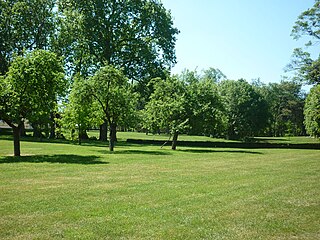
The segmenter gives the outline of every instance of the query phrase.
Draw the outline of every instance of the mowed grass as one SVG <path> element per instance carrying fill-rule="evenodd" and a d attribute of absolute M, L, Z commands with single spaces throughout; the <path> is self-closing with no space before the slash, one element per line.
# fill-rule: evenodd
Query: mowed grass
<path fill-rule="evenodd" d="M 38 142 L 22 141 L 21 151 L 23 156 L 19 158 L 12 157 L 12 140 L 3 138 L 0 141 L 0 239 L 320 239 L 320 150 L 270 149 L 242 149 L 178 147 L 177 151 L 171 151 L 169 145 L 162 149 L 158 146 L 129 145 L 124 143 L 118 144 L 114 153 L 108 153 L 107 144 L 87 143 L 81 146 L 63 143 Z"/>

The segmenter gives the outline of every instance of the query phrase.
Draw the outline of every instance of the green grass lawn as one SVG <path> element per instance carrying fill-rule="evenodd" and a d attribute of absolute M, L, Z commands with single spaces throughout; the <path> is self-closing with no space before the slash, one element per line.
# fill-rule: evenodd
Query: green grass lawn
<path fill-rule="evenodd" d="M 253 139 L 258 142 L 275 143 L 280 143 L 303 144 L 307 143 L 316 144 L 320 144 L 320 139 L 313 138 L 311 137 L 305 136 L 293 137 L 288 136 L 284 137 L 257 137 Z M 150 134 L 146 135 L 145 133 L 139 132 L 117 132 L 117 136 L 120 141 L 126 141 L 127 139 L 131 139 L 154 140 L 161 140 L 166 141 L 169 139 L 169 135 L 163 134 L 157 135 L 159 134 Z M 193 136 L 181 134 L 178 139 L 178 141 L 201 141 L 224 142 L 238 142 L 233 140 L 228 140 L 220 138 L 215 138 L 204 136 Z M 98 139 L 99 133 L 97 130 L 92 130 L 87 132 L 90 137 L 94 136 Z"/>
<path fill-rule="evenodd" d="M 0 239 L 234 239 L 320 239 L 320 150 L 272 149 L 250 149 L 204 148 L 178 147 L 177 151 L 171 151 L 169 145 L 162 149 L 158 146 L 132 145 L 120 142 L 113 153 L 107 152 L 107 144 L 86 143 L 81 146 L 64 143 L 22 141 L 21 150 L 23 156 L 19 158 L 12 157 L 12 140 L 8 137 L 0 137 Z"/>

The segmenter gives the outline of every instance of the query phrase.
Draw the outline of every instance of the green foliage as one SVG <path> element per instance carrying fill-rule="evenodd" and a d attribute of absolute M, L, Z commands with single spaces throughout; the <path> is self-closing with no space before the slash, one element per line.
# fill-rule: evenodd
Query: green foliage
<path fill-rule="evenodd" d="M 189 133 L 197 135 L 210 135 L 219 136 L 221 133 L 221 129 L 223 129 L 223 118 L 224 116 L 223 111 L 224 111 L 221 98 L 218 92 L 216 84 L 212 80 L 212 78 L 206 77 L 205 78 L 193 81 L 187 86 L 187 97 L 186 110 L 188 114 L 190 127 Z"/>
<path fill-rule="evenodd" d="M 128 125 L 132 120 L 135 114 L 136 102 L 137 98 L 137 94 L 132 92 L 132 86 L 128 82 L 128 80 L 121 71 L 109 65 L 107 65 L 96 72 L 94 76 L 89 79 L 88 84 L 88 93 L 93 99 L 99 107 L 99 108 L 103 113 L 103 118 L 107 120 L 111 124 L 124 125 Z"/>
<path fill-rule="evenodd" d="M 320 85 L 317 85 L 312 88 L 308 96 L 307 97 L 304 111 L 305 117 L 305 124 L 307 132 L 312 136 L 316 137 L 320 137 Z"/>
<path fill-rule="evenodd" d="M 186 128 L 189 119 L 186 112 L 186 88 L 184 83 L 175 77 L 168 77 L 164 80 L 158 78 L 153 80 L 154 91 L 151 95 L 150 100 L 147 104 L 145 110 L 145 123 L 147 129 L 153 132 L 157 132 L 163 130 L 170 132 L 172 134 L 176 132 L 180 132 Z"/>
<path fill-rule="evenodd" d="M 176 38 L 178 31 L 173 25 L 171 14 L 163 6 L 161 2 L 152 0 L 139 0 L 135 1 L 127 0 L 120 2 L 116 0 L 95 0 L 87 1 L 77 0 L 67 1 L 63 0 L 58 2 L 59 10 L 62 16 L 62 31 L 60 37 L 61 41 L 65 43 L 65 53 L 67 53 L 71 64 L 79 68 L 83 67 L 82 72 L 89 72 L 102 66 L 106 62 L 110 65 L 123 69 L 125 75 L 131 79 L 140 80 L 146 77 L 154 77 L 163 74 L 163 70 L 170 67 L 174 64 L 176 59 L 174 50 Z"/>
<path fill-rule="evenodd" d="M 62 116 L 61 120 L 61 124 L 64 130 L 65 131 L 70 134 L 71 132 L 71 138 L 74 138 L 73 132 L 78 132 L 78 139 L 81 133 L 93 126 L 97 126 L 103 123 L 101 113 L 99 110 L 98 106 L 89 95 L 89 89 L 86 80 L 78 75 L 74 79 L 71 91 L 68 97 L 68 101 L 65 105 Z"/>
<path fill-rule="evenodd" d="M 227 78 L 221 70 L 217 69 L 211 67 L 211 68 L 208 69 L 203 71 L 203 75 L 202 78 L 205 79 L 209 80 L 213 82 L 217 83 L 223 80 L 226 80 Z"/>
<path fill-rule="evenodd" d="M 243 80 L 234 81 L 230 80 L 226 80 L 221 82 L 219 86 L 225 108 L 226 120 L 226 136 L 231 139 L 241 138 L 242 139 L 256 135 L 263 130 L 267 123 L 268 111 L 267 104 L 262 95 L 257 92 L 250 84 Z"/>
<path fill-rule="evenodd" d="M 88 96 L 91 96 L 93 100 L 93 104 L 97 104 L 96 105 L 100 112 L 100 116 L 103 116 L 103 122 L 108 122 L 110 130 L 110 151 L 113 151 L 114 143 L 117 139 L 116 135 L 117 127 L 121 125 L 122 126 L 128 126 L 132 123 L 135 118 L 136 112 L 137 98 L 137 94 L 133 93 L 132 88 L 124 74 L 119 70 L 110 65 L 106 65 L 98 70 L 93 77 L 89 78 L 88 83 Z"/>
<path fill-rule="evenodd" d="M 0 93 L 0 118 L 15 130 L 19 130 L 26 118 L 33 123 L 35 122 L 43 124 L 47 123 L 51 112 L 56 106 L 58 96 L 63 95 L 66 88 L 66 82 L 64 78 L 64 73 L 62 64 L 54 53 L 43 50 L 36 50 L 23 57 L 17 57 L 12 63 L 8 72 L 7 77 L 0 77 L 0 87 L 2 91 Z M 15 150 L 19 149 L 15 154 L 20 155 L 20 148 L 16 146 Z M 18 135 L 16 135 L 15 142 L 19 143 Z"/>
<path fill-rule="evenodd" d="M 309 36 L 317 42 L 320 40 L 320 2 L 319 0 L 315 0 L 315 2 L 313 6 L 299 15 L 298 20 L 296 21 L 291 34 L 294 38 L 294 39 L 298 39 L 302 36 Z M 311 41 L 306 44 L 309 45 L 313 44 L 315 43 Z"/>
<path fill-rule="evenodd" d="M 294 51 L 291 62 L 292 63 L 288 64 L 286 70 L 288 71 L 292 70 L 296 71 L 296 75 L 295 78 L 302 82 L 306 83 L 307 84 L 319 84 L 320 82 L 320 58 L 313 60 L 311 57 L 310 53 L 306 52 L 299 48 L 298 48 L 294 50 Z"/>
<path fill-rule="evenodd" d="M 18 124 L 25 118 L 31 121 L 41 118 L 45 115 L 49 115 L 50 111 L 56 106 L 57 97 L 65 94 L 66 82 L 64 78 L 64 73 L 61 61 L 57 60 L 57 56 L 53 53 L 42 50 L 36 50 L 23 57 L 17 57 L 12 63 L 6 78 L 2 77 L 1 86 L 7 90 L 1 93 L 1 100 L 3 103 L 1 110 L 1 118 L 13 124 Z"/>
<path fill-rule="evenodd" d="M 291 36 L 292 35 L 294 39 L 298 39 L 305 35 L 312 39 L 306 43 L 306 46 L 309 46 L 318 44 L 320 40 L 320 1 L 316 0 L 313 6 L 301 14 L 293 27 Z M 287 66 L 288 70 L 296 70 L 296 76 L 299 80 L 308 84 L 320 84 L 320 58 L 314 59 L 310 58 L 310 53 L 304 51 L 300 48 L 294 50 L 292 62 Z"/>
<path fill-rule="evenodd" d="M 303 112 L 304 102 L 305 96 L 301 89 L 301 84 L 293 81 L 285 81 L 283 80 L 279 83 L 271 83 L 267 86 L 263 86 L 263 94 L 268 103 L 269 109 L 271 116 L 268 127 L 268 135 L 275 136 L 284 136 L 285 134 L 294 135 L 303 135 L 305 132 L 303 122 Z"/>
<path fill-rule="evenodd" d="M 220 135 L 221 129 L 223 129 L 222 125 L 223 121 L 223 108 L 221 99 L 219 94 L 217 90 L 217 83 L 226 78 L 226 76 L 218 69 L 210 68 L 199 73 L 198 74 L 197 70 L 192 71 L 185 69 L 178 77 L 181 81 L 185 83 L 186 91 L 186 107 L 185 107 L 189 120 L 188 133 L 196 135 Z"/>
<path fill-rule="evenodd" d="M 53 35 L 55 28 L 55 20 L 53 10 L 55 0 L 35 0 L 31 1 L 19 0 L 0 0 L 0 38 L 1 42 L 0 47 L 0 75 L 6 74 L 13 59 L 17 55 L 22 56 L 25 51 L 31 51 L 35 49 L 47 49 L 50 45 L 50 40 Z"/>

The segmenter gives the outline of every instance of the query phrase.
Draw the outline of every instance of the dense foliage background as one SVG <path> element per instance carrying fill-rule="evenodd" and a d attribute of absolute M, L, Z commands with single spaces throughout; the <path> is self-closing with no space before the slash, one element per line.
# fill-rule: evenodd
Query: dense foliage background
<path fill-rule="evenodd" d="M 309 53 L 302 49 L 295 49 L 292 61 L 288 66 L 288 70 L 294 70 L 296 74 L 294 79 L 283 80 L 278 83 L 263 84 L 258 80 L 248 81 L 244 79 L 230 80 L 219 69 L 211 68 L 198 72 L 194 70 L 186 70 L 177 75 L 171 75 L 170 70 L 176 62 L 175 45 L 179 30 L 173 26 L 173 18 L 159 0 L 120 1 L 116 0 L 65 1 L 53 0 L 34 0 L 30 1 L 16 0 L 0 0 L 0 61 L 0 118 L 13 128 L 15 135 L 15 155 L 20 155 L 19 138 L 24 132 L 24 126 L 27 121 L 33 127 L 35 137 L 58 137 L 83 139 L 88 137 L 86 131 L 93 128 L 100 129 L 100 140 L 107 141 L 107 131 L 110 130 L 110 150 L 113 150 L 117 130 L 134 130 L 155 133 L 171 133 L 174 141 L 173 150 L 180 133 L 246 140 L 255 136 L 311 135 L 319 137 L 319 82 L 320 71 L 319 59 L 312 59 Z M 312 39 L 305 46 L 317 44 L 320 38 L 319 10 L 320 1 L 316 0 L 314 6 L 301 14 L 293 27 L 292 36 L 298 38 L 306 35 Z M 303 83 L 314 84 L 309 97 L 302 90 Z"/>

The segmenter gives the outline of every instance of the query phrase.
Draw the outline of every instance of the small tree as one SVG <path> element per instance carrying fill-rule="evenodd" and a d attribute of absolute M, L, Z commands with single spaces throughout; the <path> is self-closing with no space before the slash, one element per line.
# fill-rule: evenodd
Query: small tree
<path fill-rule="evenodd" d="M 128 82 L 128 80 L 121 71 L 109 65 L 107 65 L 96 72 L 96 74 L 88 80 L 88 93 L 93 99 L 93 104 L 97 104 L 99 108 L 103 113 L 103 120 L 107 119 L 110 131 L 109 146 L 110 151 L 114 150 L 115 143 L 117 139 L 116 134 L 118 125 L 127 123 L 134 115 L 136 105 L 137 97 L 132 91 L 132 87 Z"/>
<path fill-rule="evenodd" d="M 24 119 L 39 119 L 44 116 L 49 116 L 51 110 L 55 107 L 57 96 L 63 94 L 66 86 L 66 82 L 64 78 L 64 72 L 62 64 L 54 53 L 42 50 L 36 50 L 23 57 L 17 57 L 12 63 L 9 69 L 7 76 L 0 78 L 0 119 L 5 121 L 13 129 L 14 141 L 14 156 L 20 156 L 20 132 Z"/>
<path fill-rule="evenodd" d="M 154 82 L 154 92 L 151 94 L 150 101 L 147 103 L 145 112 L 146 120 L 146 124 L 149 129 L 168 129 L 173 136 L 172 149 L 175 150 L 177 145 L 177 141 L 179 132 L 185 127 L 188 122 L 188 119 L 185 107 L 186 107 L 186 90 L 185 86 L 183 82 L 174 77 L 169 77 L 165 80 L 163 80 L 158 78 L 153 80 Z"/>
<path fill-rule="evenodd" d="M 320 137 L 320 85 L 315 85 L 311 90 L 306 100 L 304 112 L 305 116 L 305 124 L 307 132 L 312 136 L 316 137 Z"/>
<path fill-rule="evenodd" d="M 102 119 L 97 115 L 100 113 L 97 104 L 92 103 L 92 99 L 88 94 L 88 87 L 86 81 L 78 75 L 74 79 L 74 80 L 70 94 L 68 98 L 68 102 L 65 104 L 65 108 L 63 110 L 61 122 L 63 128 L 72 132 L 78 132 L 78 140 L 81 145 L 81 139 L 87 137 L 86 130 L 91 126 L 96 125 L 100 125 Z"/>

